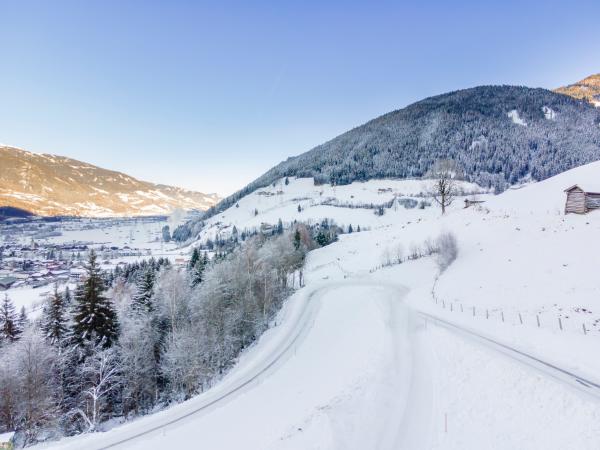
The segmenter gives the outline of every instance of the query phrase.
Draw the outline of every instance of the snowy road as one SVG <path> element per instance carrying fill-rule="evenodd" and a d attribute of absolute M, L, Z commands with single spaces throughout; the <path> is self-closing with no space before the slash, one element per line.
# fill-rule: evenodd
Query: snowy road
<path fill-rule="evenodd" d="M 434 317 L 411 310 L 401 300 L 407 290 L 389 283 L 359 281 L 332 282 L 301 291 L 291 299 L 278 326 L 268 332 L 264 339 L 247 353 L 229 376 L 211 390 L 189 401 L 106 432 L 66 439 L 51 446 L 58 449 L 97 449 L 114 448 L 143 449 L 186 448 L 281 450 L 319 449 L 360 450 L 368 449 L 489 448 L 535 448 L 540 441 L 547 448 L 561 448 L 577 439 L 579 448 L 598 448 L 588 437 L 600 430 L 587 424 L 596 420 L 597 401 L 579 403 L 554 382 L 540 381 L 529 366 L 581 390 L 587 388 L 565 371 L 524 355 Z M 540 415 L 537 401 L 549 388 L 560 402 L 568 401 L 582 418 L 570 435 L 554 427 L 543 440 L 525 425 L 527 419 L 540 421 L 538 431 L 562 418 L 562 412 L 545 411 Z M 487 406 L 478 402 L 482 394 L 509 398 L 513 394 L 517 405 L 498 406 L 491 417 Z M 501 372 L 492 383 L 487 371 Z M 497 355 L 498 349 L 511 359 Z M 506 424 L 496 422 L 503 415 Z M 510 430 L 509 439 L 501 434 Z M 531 419 L 532 411 L 539 416 Z"/>

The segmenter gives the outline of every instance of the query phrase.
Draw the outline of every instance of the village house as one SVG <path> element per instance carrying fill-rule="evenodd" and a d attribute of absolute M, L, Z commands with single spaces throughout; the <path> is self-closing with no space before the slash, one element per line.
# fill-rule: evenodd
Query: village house
<path fill-rule="evenodd" d="M 593 192 L 584 190 L 584 189 L 577 185 L 573 185 L 564 191 L 567 195 L 565 207 L 565 214 L 573 213 L 580 214 L 585 214 L 592 210 L 600 208 L 600 187 Z"/>

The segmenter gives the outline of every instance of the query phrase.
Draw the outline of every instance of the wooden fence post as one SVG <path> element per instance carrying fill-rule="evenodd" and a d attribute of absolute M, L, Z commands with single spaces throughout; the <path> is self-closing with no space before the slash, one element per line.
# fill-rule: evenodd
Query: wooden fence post
<path fill-rule="evenodd" d="M 519 311 L 518 315 L 519 315 L 520 324 L 523 325 L 523 322 L 521 313 Z"/>
<path fill-rule="evenodd" d="M 563 331 L 563 328 L 561 319 L 559 316 L 558 321 L 560 330 Z"/>
<path fill-rule="evenodd" d="M 540 326 L 540 322 L 539 315 L 536 314 L 537 325 L 539 329 Z"/>

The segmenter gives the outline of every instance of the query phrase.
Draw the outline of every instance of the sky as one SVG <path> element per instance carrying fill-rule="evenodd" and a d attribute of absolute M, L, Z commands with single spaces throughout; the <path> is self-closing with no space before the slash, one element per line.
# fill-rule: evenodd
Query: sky
<path fill-rule="evenodd" d="M 194 1 L 54 1 L 0 0 L 0 142 L 36 152 L 64 155 L 146 180 L 225 195 L 232 193 L 287 157 L 297 155 L 377 116 L 435 94 L 485 84 L 510 84 L 550 88 L 568 84 L 600 71 L 599 1 L 371 1 L 367 2 L 339 1 L 208 2 Z"/>

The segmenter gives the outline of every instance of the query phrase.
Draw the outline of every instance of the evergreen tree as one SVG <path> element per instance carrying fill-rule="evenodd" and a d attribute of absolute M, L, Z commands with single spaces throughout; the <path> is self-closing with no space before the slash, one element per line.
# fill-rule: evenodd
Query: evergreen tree
<path fill-rule="evenodd" d="M 299 230 L 297 229 L 295 230 L 293 241 L 295 250 L 299 250 L 301 245 L 301 235 Z"/>
<path fill-rule="evenodd" d="M 351 224 L 350 224 L 348 228 L 348 233 L 352 233 L 353 232 L 353 228 Z"/>
<path fill-rule="evenodd" d="M 198 248 L 194 248 L 188 266 L 190 270 L 194 269 L 200 257 L 200 254 Z"/>
<path fill-rule="evenodd" d="M 22 306 L 20 310 L 17 322 L 19 331 L 22 332 L 26 329 L 29 324 L 29 321 L 25 307 L 26 306 Z"/>
<path fill-rule="evenodd" d="M 152 299 L 154 288 L 155 276 L 155 272 L 151 265 L 138 276 L 136 283 L 136 293 L 132 300 L 132 310 L 139 312 L 150 312 L 153 310 Z"/>
<path fill-rule="evenodd" d="M 14 305 L 6 293 L 4 299 L 0 307 L 0 342 L 12 342 L 18 339 L 20 332 L 18 321 L 18 317 Z"/>
<path fill-rule="evenodd" d="M 299 203 L 297 209 L 298 213 L 302 212 L 302 208 L 300 204 Z"/>
<path fill-rule="evenodd" d="M 197 263 L 192 272 L 192 286 L 196 286 L 202 282 L 203 278 L 204 271 L 206 267 L 207 259 L 206 252 L 203 258 L 199 258 Z"/>
<path fill-rule="evenodd" d="M 47 302 L 44 309 L 44 313 L 42 319 L 42 330 L 47 341 L 51 344 L 57 346 L 62 343 L 68 331 L 68 323 L 66 307 L 63 295 L 58 292 L 56 285 L 52 296 Z"/>
<path fill-rule="evenodd" d="M 75 301 L 73 317 L 73 338 L 76 344 L 90 343 L 109 348 L 117 338 L 118 328 L 117 316 L 110 301 L 103 295 L 105 288 L 100 268 L 97 263 L 96 253 L 92 250 L 86 268 L 86 276 L 83 282 L 79 284 L 75 296 Z"/>
<path fill-rule="evenodd" d="M 282 218 L 278 219 L 277 230 L 276 228 L 277 234 L 282 234 L 283 232 L 283 224 L 281 219 Z"/>
<path fill-rule="evenodd" d="M 326 233 L 322 230 L 320 230 L 317 235 L 315 241 L 322 247 L 328 245 L 330 242 L 330 238 L 328 233 Z"/>

